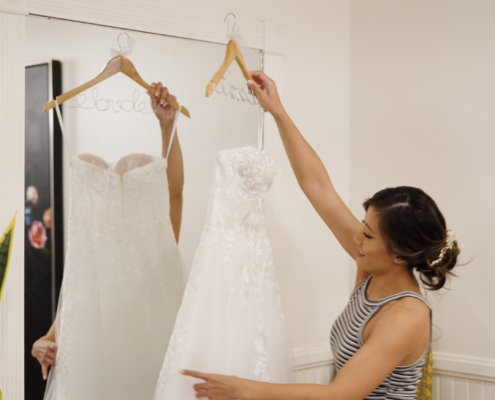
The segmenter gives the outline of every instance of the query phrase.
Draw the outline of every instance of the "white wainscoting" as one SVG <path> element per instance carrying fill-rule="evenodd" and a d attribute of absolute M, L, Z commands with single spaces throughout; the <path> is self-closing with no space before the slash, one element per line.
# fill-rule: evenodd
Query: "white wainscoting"
<path fill-rule="evenodd" d="M 495 399 L 495 383 L 491 381 L 481 380 L 473 378 L 454 376 L 446 374 L 434 374 L 433 387 L 433 400 L 491 400 Z"/>
<path fill-rule="evenodd" d="M 298 382 L 302 383 L 329 384 L 333 379 L 335 373 L 334 362 L 330 348 L 326 346 L 320 346 L 304 349 L 300 349 L 294 350 L 295 366 L 298 377 Z"/>
<path fill-rule="evenodd" d="M 433 363 L 434 363 L 433 400 L 495 400 L 495 361 L 491 360 L 464 356 L 451 355 L 446 353 L 434 352 Z"/>
<path fill-rule="evenodd" d="M 495 400 L 495 361 L 464 356 L 451 355 L 446 353 L 434 352 L 433 400 Z M 322 346 L 305 349 L 294 350 L 295 362 L 299 383 L 329 384 L 335 375 L 335 366 L 330 349 L 326 346 Z"/>

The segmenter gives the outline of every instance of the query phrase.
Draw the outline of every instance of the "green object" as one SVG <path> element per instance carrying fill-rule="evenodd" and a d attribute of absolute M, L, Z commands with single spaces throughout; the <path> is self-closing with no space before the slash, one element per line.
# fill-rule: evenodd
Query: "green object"
<path fill-rule="evenodd" d="M 0 240 L 0 301 L 2 296 L 4 288 L 9 265 L 12 248 L 13 237 L 16 217 L 17 215 L 17 211 Z M 0 391 L 0 400 L 2 399 Z"/>

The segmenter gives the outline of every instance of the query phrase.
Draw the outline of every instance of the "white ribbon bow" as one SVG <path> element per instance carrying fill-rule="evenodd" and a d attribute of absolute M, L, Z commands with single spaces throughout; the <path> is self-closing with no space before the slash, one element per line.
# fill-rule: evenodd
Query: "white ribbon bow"
<path fill-rule="evenodd" d="M 112 48 L 110 50 L 110 57 L 112 58 L 118 56 L 128 56 L 132 54 L 132 52 L 133 48 L 136 43 L 136 39 L 132 38 L 125 32 L 124 32 L 120 34 L 117 40 L 119 45 L 120 51 L 117 50 Z M 119 39 L 122 34 L 126 34 L 127 35 L 127 39 L 123 45 L 122 46 Z"/>
<path fill-rule="evenodd" d="M 249 45 L 248 45 L 243 32 L 242 30 L 237 24 L 235 20 L 229 19 L 227 25 L 227 33 L 226 35 L 228 39 L 234 41 L 234 42 L 239 48 L 244 49 L 249 49 Z M 233 22 L 233 27 L 232 25 Z"/>

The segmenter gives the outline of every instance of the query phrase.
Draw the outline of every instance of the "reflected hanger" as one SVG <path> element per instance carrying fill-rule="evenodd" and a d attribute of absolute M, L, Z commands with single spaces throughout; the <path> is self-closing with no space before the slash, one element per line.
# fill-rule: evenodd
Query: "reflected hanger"
<path fill-rule="evenodd" d="M 246 80 L 253 80 L 253 79 L 247 67 L 243 56 L 241 51 L 235 42 L 232 39 L 228 41 L 225 58 L 223 63 L 219 69 L 215 74 L 208 84 L 206 90 L 206 97 L 208 97 L 212 94 L 231 64 L 235 60 L 239 66 Z M 225 17 L 224 22 L 226 21 L 229 15 L 233 15 L 235 20 L 231 35 L 234 31 L 236 22 L 236 16 L 232 13 L 230 13 Z"/>
<path fill-rule="evenodd" d="M 88 82 L 57 97 L 56 99 L 59 105 L 97 84 L 105 80 L 119 72 L 121 72 L 129 77 L 143 87 L 152 93 L 154 93 L 154 88 L 146 83 L 140 76 L 131 61 L 127 58 L 121 55 L 112 58 L 106 65 L 101 73 L 96 77 Z M 45 112 L 55 107 L 56 105 L 54 100 L 50 100 L 45 106 L 43 111 Z M 186 107 L 182 106 L 180 108 L 180 112 L 190 118 L 190 114 Z M 168 103 L 168 104 L 176 110 L 179 110 L 179 105 L 175 100 Z"/>

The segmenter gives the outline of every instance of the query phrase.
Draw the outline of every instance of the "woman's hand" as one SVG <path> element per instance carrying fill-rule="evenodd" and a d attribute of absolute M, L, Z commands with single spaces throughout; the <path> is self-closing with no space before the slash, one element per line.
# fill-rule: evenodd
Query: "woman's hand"
<path fill-rule="evenodd" d="M 180 372 L 185 375 L 204 380 L 206 382 L 193 385 L 196 392 L 196 397 L 200 399 L 205 398 L 212 400 L 235 400 L 243 398 L 243 382 L 246 381 L 235 376 L 229 376 L 217 374 L 210 374 L 189 370 L 185 370 Z"/>
<path fill-rule="evenodd" d="M 282 115 L 285 111 L 282 105 L 275 82 L 261 71 L 250 71 L 251 75 L 255 81 L 248 81 L 247 85 L 250 90 L 255 93 L 261 106 L 275 116 L 278 115 Z"/>
<path fill-rule="evenodd" d="M 38 360 L 42 367 L 42 374 L 44 379 L 47 380 L 48 370 L 49 366 L 55 366 L 56 361 L 56 357 L 58 345 L 54 342 L 50 340 L 43 338 L 39 338 L 33 345 L 32 352 L 32 356 Z"/>
<path fill-rule="evenodd" d="M 170 94 L 167 87 L 164 87 L 161 82 L 156 83 L 152 83 L 151 85 L 154 89 L 154 93 L 147 92 L 151 99 L 151 106 L 154 111 L 156 116 L 161 124 L 168 124 L 173 123 L 176 111 L 174 108 L 169 105 L 170 101 L 176 100 L 176 97 Z"/>

